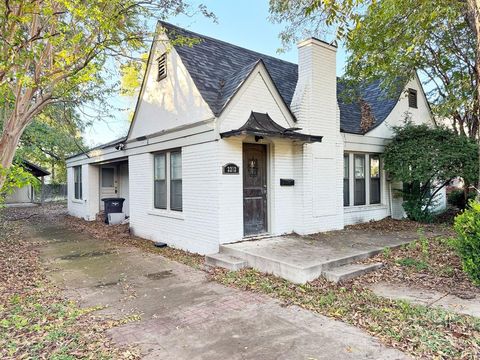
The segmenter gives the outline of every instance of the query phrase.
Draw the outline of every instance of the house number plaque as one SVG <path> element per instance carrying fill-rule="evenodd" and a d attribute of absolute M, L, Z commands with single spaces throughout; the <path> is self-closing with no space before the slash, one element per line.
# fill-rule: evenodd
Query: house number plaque
<path fill-rule="evenodd" d="M 222 169 L 223 174 L 239 174 L 239 168 L 236 164 L 232 163 L 228 163 L 222 167 L 223 171 Z"/>

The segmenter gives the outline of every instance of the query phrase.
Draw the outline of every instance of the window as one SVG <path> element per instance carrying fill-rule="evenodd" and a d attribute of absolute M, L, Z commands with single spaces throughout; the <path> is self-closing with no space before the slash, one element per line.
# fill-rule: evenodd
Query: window
<path fill-rule="evenodd" d="M 343 185 L 344 191 L 344 206 L 350 206 L 351 203 L 355 206 L 381 204 L 381 163 L 379 154 L 352 154 L 346 153 L 344 156 L 344 181 Z"/>
<path fill-rule="evenodd" d="M 102 170 L 101 174 L 102 178 L 102 187 L 114 187 L 115 169 L 111 167 L 103 167 Z"/>
<path fill-rule="evenodd" d="M 82 167 L 80 166 L 76 166 L 73 168 L 74 172 L 74 198 L 78 200 L 82 200 Z"/>
<path fill-rule="evenodd" d="M 417 91 L 414 89 L 409 88 L 408 91 L 408 99 L 409 107 L 412 108 L 417 108 Z"/>
<path fill-rule="evenodd" d="M 370 204 L 378 204 L 381 202 L 380 185 L 380 159 L 378 155 L 371 155 L 370 158 Z"/>
<path fill-rule="evenodd" d="M 157 81 L 161 81 L 163 79 L 167 76 L 167 55 L 168 54 L 164 53 L 157 59 L 157 67 L 158 65 L 157 72 Z"/>
<path fill-rule="evenodd" d="M 170 191 L 171 200 L 170 205 L 171 210 L 182 211 L 182 163 L 181 152 L 172 152 L 170 155 Z"/>
<path fill-rule="evenodd" d="M 158 209 L 167 209 L 177 211 L 182 211 L 182 156 L 181 151 L 177 150 L 156 154 L 154 156 L 154 207 Z"/>
<path fill-rule="evenodd" d="M 349 155 L 347 154 L 345 155 L 344 156 L 344 173 L 343 190 L 344 202 L 344 206 L 348 206 L 350 205 L 349 186 L 349 171 L 350 173 L 349 166 Z"/>
<path fill-rule="evenodd" d="M 154 155 L 154 207 L 160 209 L 167 209 L 167 195 L 166 170 L 166 153 Z"/>
<path fill-rule="evenodd" d="M 355 154 L 354 157 L 354 174 L 355 178 L 354 189 L 354 205 L 365 205 L 366 201 L 365 174 L 365 155 L 361 155 Z"/>

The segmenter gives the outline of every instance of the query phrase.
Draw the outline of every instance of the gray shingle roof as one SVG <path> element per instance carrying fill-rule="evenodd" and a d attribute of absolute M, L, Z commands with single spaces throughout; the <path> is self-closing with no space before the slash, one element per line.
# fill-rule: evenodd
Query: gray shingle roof
<path fill-rule="evenodd" d="M 247 77 L 259 61 L 263 62 L 286 105 L 290 106 L 297 82 L 298 76 L 298 65 L 276 58 L 243 48 L 229 43 L 192 32 L 165 22 L 159 22 L 165 28 L 169 37 L 174 38 L 178 36 L 200 39 L 198 43 L 190 47 L 188 46 L 174 45 L 176 50 L 202 96 L 215 115 L 219 115 L 229 100 Z M 399 96 L 387 96 L 378 82 L 369 85 L 360 90 L 361 97 L 369 103 L 375 116 L 374 128 L 384 121 L 395 105 Z M 360 126 L 361 114 L 359 103 L 346 102 L 342 97 L 338 95 L 338 101 L 340 112 L 341 131 L 349 133 L 362 134 Z M 337 93 L 342 93 L 343 85 L 337 80 Z"/>

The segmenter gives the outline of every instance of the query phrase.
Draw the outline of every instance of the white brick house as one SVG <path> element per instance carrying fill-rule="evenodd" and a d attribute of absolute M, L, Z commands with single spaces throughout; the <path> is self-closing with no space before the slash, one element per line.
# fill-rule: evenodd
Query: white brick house
<path fill-rule="evenodd" d="M 392 135 L 392 126 L 401 124 L 407 113 L 415 123 L 431 122 L 431 114 L 420 82 L 414 78 L 393 98 L 387 98 L 376 83 L 362 90 L 362 100 L 371 110 L 374 122 L 362 127 L 362 112 L 358 102 L 345 102 L 336 95 L 341 89 L 336 77 L 336 47 L 313 38 L 298 44 L 299 65 L 293 64 L 178 28 L 162 22 L 158 25 L 165 30 L 153 44 L 132 124 L 127 137 L 68 159 L 68 207 L 70 214 L 92 221 L 102 209 L 101 197 L 125 197 L 124 211 L 129 215 L 131 231 L 139 236 L 203 254 L 217 252 L 220 244 L 239 241 L 247 237 L 291 233 L 305 234 L 342 228 L 348 224 L 403 215 L 400 199 L 393 195 L 395 186 L 389 182 L 382 168 L 381 157 L 385 143 Z M 194 46 L 169 46 L 168 41 L 178 35 L 196 38 L 200 41 Z"/>

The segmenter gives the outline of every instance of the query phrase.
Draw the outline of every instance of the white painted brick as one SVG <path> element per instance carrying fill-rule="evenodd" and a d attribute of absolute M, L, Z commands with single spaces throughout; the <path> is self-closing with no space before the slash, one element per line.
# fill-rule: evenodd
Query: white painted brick
<path fill-rule="evenodd" d="M 393 213 L 395 217 L 402 215 L 401 199 L 391 198 L 390 188 L 382 172 L 382 205 L 343 208 L 343 151 L 360 152 L 383 152 L 385 142 L 391 135 L 386 126 L 381 126 L 364 136 L 340 133 L 340 113 L 337 103 L 335 50 L 329 46 L 311 39 L 299 47 L 299 80 L 290 106 L 299 123 L 295 123 L 261 64 L 257 66 L 218 119 L 206 122 L 213 115 L 199 94 L 175 50 L 168 54 L 169 76 L 166 81 L 156 83 L 153 68 L 148 69 L 147 84 L 132 131 L 131 138 L 189 124 L 200 124 L 151 139 L 129 143 L 121 154 L 112 148 L 101 150 L 91 158 L 84 157 L 70 160 L 67 173 L 69 193 L 68 200 L 69 213 L 90 220 L 94 219 L 99 207 L 99 189 L 98 166 L 89 163 L 107 161 L 119 156 L 128 157 L 128 190 L 119 188 L 128 198 L 131 231 L 137 235 L 183 249 L 204 254 L 217 252 L 220 244 L 243 239 L 243 142 L 255 142 L 254 137 L 244 136 L 221 139 L 219 133 L 239 128 L 246 122 L 252 111 L 266 113 L 282 127 L 300 126 L 304 133 L 323 136 L 322 143 L 305 144 L 278 138 L 259 140 L 268 147 L 268 230 L 273 236 L 293 232 L 305 234 L 342 228 L 347 224 L 380 219 Z M 157 211 L 153 210 L 153 152 L 182 147 L 183 197 L 183 209 L 182 213 Z M 83 164 L 84 188 L 84 202 L 73 202 L 73 164 Z M 406 106 L 403 98 L 389 116 L 391 124 L 397 124 Z M 222 175 L 221 168 L 227 163 L 236 163 L 240 169 L 240 175 Z M 420 101 L 420 109 L 413 114 L 415 122 L 425 121 L 426 105 Z M 295 179 L 295 186 L 280 187 L 280 178 Z M 161 44 L 157 46 L 157 55 L 164 51 Z M 410 82 L 409 86 L 418 88 L 418 84 Z M 125 177 L 120 183 L 127 184 Z"/>
<path fill-rule="evenodd" d="M 303 177 L 299 185 L 296 208 L 297 212 L 297 223 L 294 230 L 302 234 L 343 228 L 343 141 L 340 135 L 340 120 L 336 92 L 336 49 L 316 40 L 312 39 L 299 45 L 299 78 L 291 106 L 298 120 L 298 125 L 306 133 L 323 136 L 322 143 L 309 144 L 303 145 L 303 155 L 297 158 L 297 167 Z"/>
<path fill-rule="evenodd" d="M 130 225 L 134 234 L 152 240 L 165 242 L 171 246 L 203 254 L 217 252 L 219 244 L 218 233 L 218 192 L 219 186 L 218 182 L 219 170 L 217 166 L 217 142 L 211 142 L 203 144 L 187 146 L 182 148 L 182 160 L 183 212 L 172 212 L 173 217 L 154 215 L 155 211 L 153 205 L 153 154 L 147 153 L 129 157 L 130 190 Z"/>
<path fill-rule="evenodd" d="M 74 199 L 74 188 L 73 167 L 67 167 L 67 184 L 68 196 L 67 205 L 69 214 L 73 216 L 81 217 L 89 221 L 95 220 L 97 214 L 99 210 L 99 203 L 98 198 L 99 189 L 98 184 L 99 174 L 98 167 L 90 164 L 82 165 L 82 200 L 80 201 Z"/>

